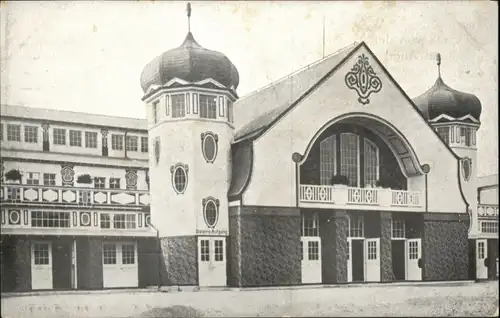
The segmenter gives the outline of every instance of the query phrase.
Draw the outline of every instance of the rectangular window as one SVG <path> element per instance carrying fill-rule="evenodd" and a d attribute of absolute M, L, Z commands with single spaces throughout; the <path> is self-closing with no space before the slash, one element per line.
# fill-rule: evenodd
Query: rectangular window
<path fill-rule="evenodd" d="M 80 131 L 74 130 L 70 130 L 69 133 L 69 140 L 70 146 L 79 147 L 83 146 L 82 145 L 82 132 Z"/>
<path fill-rule="evenodd" d="M 34 250 L 34 264 L 37 265 L 49 265 L 50 263 L 50 259 L 49 244 L 47 243 L 35 243 L 33 248 Z"/>
<path fill-rule="evenodd" d="M 141 152 L 146 153 L 148 152 L 148 137 L 141 137 Z"/>
<path fill-rule="evenodd" d="M 97 148 L 97 132 L 85 132 L 85 147 L 88 148 Z"/>
<path fill-rule="evenodd" d="M 135 246 L 132 244 L 123 244 L 122 247 L 122 264 L 128 265 L 133 264 L 135 264 Z"/>
<path fill-rule="evenodd" d="M 24 125 L 24 138 L 25 142 L 30 143 L 38 143 L 38 127 L 36 126 L 30 126 L 26 125 L 25 127 Z"/>
<path fill-rule="evenodd" d="M 415 260 L 419 258 L 418 256 L 419 250 L 418 242 L 416 241 L 410 241 L 409 244 L 409 259 L 411 260 Z"/>
<path fill-rule="evenodd" d="M 46 186 L 55 186 L 56 184 L 55 177 L 56 179 L 56 174 L 50 173 L 44 173 L 43 176 L 43 184 Z"/>
<path fill-rule="evenodd" d="M 315 236 L 319 236 L 318 221 L 318 214 L 316 213 L 303 213 L 302 218 L 302 236 L 309 236 L 307 237 Z"/>
<path fill-rule="evenodd" d="M 441 139 L 447 144 L 451 143 L 450 142 L 450 128 L 448 127 L 438 127 L 437 130 L 437 132 Z"/>
<path fill-rule="evenodd" d="M 364 238 L 364 221 L 362 216 L 351 215 L 349 218 L 349 237 L 356 238 Z"/>
<path fill-rule="evenodd" d="M 220 117 L 224 117 L 224 106 L 225 108 L 224 101 L 224 97 L 220 96 L 219 99 L 219 115 Z"/>
<path fill-rule="evenodd" d="M 29 185 L 39 185 L 40 179 L 40 174 L 38 173 L 32 172 L 28 172 L 27 175 L 26 179 L 26 183 Z"/>
<path fill-rule="evenodd" d="M 10 200 L 20 200 L 20 189 L 18 188 L 14 188 L 11 187 L 7 188 L 7 199 Z"/>
<path fill-rule="evenodd" d="M 405 220 L 394 220 L 393 218 L 392 223 L 392 238 L 395 239 L 402 239 L 406 238 L 405 227 Z"/>
<path fill-rule="evenodd" d="M 331 185 L 332 177 L 335 173 L 336 169 L 336 137 L 337 136 L 333 135 L 326 138 L 320 142 L 320 179 L 321 185 Z"/>
<path fill-rule="evenodd" d="M 478 258 L 479 259 L 485 259 L 485 246 L 484 242 L 478 242 L 477 250 Z"/>
<path fill-rule="evenodd" d="M 202 118 L 206 118 L 213 119 L 217 118 L 217 101 L 216 96 L 200 94 L 199 97 L 200 117 Z"/>
<path fill-rule="evenodd" d="M 377 242 L 375 241 L 368 241 L 368 247 L 367 245 L 368 251 L 368 260 L 376 260 L 377 258 Z"/>
<path fill-rule="evenodd" d="M 109 229 L 111 227 L 110 216 L 109 214 L 105 213 L 101 213 L 100 216 L 100 228 L 107 229 Z"/>
<path fill-rule="evenodd" d="M 62 212 L 40 211 L 31 211 L 31 227 L 54 228 L 70 228 L 70 212 Z"/>
<path fill-rule="evenodd" d="M 103 264 L 108 265 L 112 265 L 117 264 L 117 256 L 116 245 L 114 244 L 104 244 L 103 247 Z"/>
<path fill-rule="evenodd" d="M 103 189 L 105 188 L 106 178 L 104 177 L 95 177 L 94 180 L 94 188 L 99 189 Z"/>
<path fill-rule="evenodd" d="M 319 242 L 317 241 L 308 241 L 308 260 L 319 260 Z"/>
<path fill-rule="evenodd" d="M 346 176 L 349 181 L 349 186 L 358 187 L 358 178 L 359 156 L 359 144 L 358 136 L 353 134 L 345 134 L 341 134 L 341 175 Z"/>
<path fill-rule="evenodd" d="M 170 114 L 170 100 L 169 95 L 166 95 L 165 98 L 165 112 L 166 116 L 169 116 Z"/>
<path fill-rule="evenodd" d="M 156 101 L 152 103 L 153 120 L 153 121 L 155 125 L 158 121 L 158 107 L 159 103 L 160 102 Z"/>
<path fill-rule="evenodd" d="M 3 140 L 3 125 L 4 127 L 3 123 L 0 123 L 0 140 L 4 141 Z"/>
<path fill-rule="evenodd" d="M 234 122 L 233 111 L 233 103 L 231 101 L 227 100 L 227 114 L 229 123 L 233 123 Z"/>
<path fill-rule="evenodd" d="M 7 127 L 7 140 L 10 141 L 16 141 L 20 142 L 21 140 L 21 126 L 19 125 L 8 124 Z"/>
<path fill-rule="evenodd" d="M 137 151 L 138 149 L 138 137 L 136 136 L 127 136 L 126 139 L 126 150 L 129 151 Z"/>
<path fill-rule="evenodd" d="M 460 130 L 460 143 L 463 145 L 467 146 L 471 146 L 472 142 L 471 141 L 471 128 L 467 127 L 461 127 Z"/>
<path fill-rule="evenodd" d="M 109 184 L 109 188 L 112 189 L 120 189 L 120 178 L 110 178 Z"/>
<path fill-rule="evenodd" d="M 112 134 L 111 138 L 112 150 L 123 150 L 123 136 L 121 135 Z"/>
<path fill-rule="evenodd" d="M 365 138 L 364 141 L 364 184 L 365 186 L 369 185 L 375 187 L 377 181 L 379 177 L 379 152 L 378 148 L 374 143 L 369 140 Z"/>
<path fill-rule="evenodd" d="M 183 94 L 177 94 L 175 95 L 171 95 L 172 103 L 172 117 L 175 118 L 184 117 L 185 115 L 185 95 Z"/>
<path fill-rule="evenodd" d="M 498 228 L 498 221 L 481 221 L 481 231 L 482 233 L 497 234 L 499 233 Z"/>
<path fill-rule="evenodd" d="M 113 217 L 113 228 L 118 229 L 135 229 L 136 227 L 136 215 L 134 214 L 115 214 Z"/>
<path fill-rule="evenodd" d="M 56 128 L 54 128 L 53 131 L 53 143 L 56 145 L 66 145 L 66 129 Z"/>
<path fill-rule="evenodd" d="M 209 246 L 209 240 L 201 240 L 200 243 L 200 257 L 202 262 L 206 262 L 210 260 L 209 251 L 210 251 Z"/>
<path fill-rule="evenodd" d="M 223 261 L 224 259 L 224 253 L 223 244 L 223 240 L 215 240 L 214 243 L 215 244 L 214 255 L 215 261 Z"/>

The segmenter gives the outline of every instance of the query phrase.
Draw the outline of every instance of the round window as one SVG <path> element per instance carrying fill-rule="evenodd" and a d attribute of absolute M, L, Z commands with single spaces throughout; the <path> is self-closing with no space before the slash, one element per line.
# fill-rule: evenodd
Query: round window
<path fill-rule="evenodd" d="M 174 171 L 173 178 L 174 188 L 177 193 L 182 193 L 185 191 L 187 184 L 187 177 L 186 170 L 181 166 L 177 166 Z"/>
<path fill-rule="evenodd" d="M 471 159 L 469 158 L 464 158 L 462 161 L 462 169 L 464 180 L 467 181 L 470 179 L 472 167 L 471 166 Z"/>
<path fill-rule="evenodd" d="M 218 211 L 217 206 L 213 200 L 208 200 L 205 205 L 204 210 L 204 218 L 206 223 L 209 228 L 213 228 L 217 224 L 218 218 Z"/>
<path fill-rule="evenodd" d="M 203 146 L 202 144 L 204 159 L 208 162 L 212 162 L 215 160 L 217 153 L 217 142 L 215 137 L 211 134 L 206 134 L 203 139 Z"/>

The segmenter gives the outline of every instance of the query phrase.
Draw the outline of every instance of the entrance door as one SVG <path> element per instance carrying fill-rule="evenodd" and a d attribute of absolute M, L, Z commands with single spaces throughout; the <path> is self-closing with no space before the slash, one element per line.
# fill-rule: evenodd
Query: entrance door
<path fill-rule="evenodd" d="M 105 242 L 103 245 L 103 284 L 104 288 L 111 288 L 138 287 L 138 268 L 136 243 L 132 242 Z"/>
<path fill-rule="evenodd" d="M 381 270 L 380 265 L 380 238 L 371 238 L 365 240 L 364 254 L 365 264 L 365 281 L 372 282 L 380 282 L 380 274 Z"/>
<path fill-rule="evenodd" d="M 226 248 L 225 237 L 198 237 L 198 252 L 199 286 L 227 286 L 227 278 L 225 252 Z"/>
<path fill-rule="evenodd" d="M 413 281 L 422 281 L 422 270 L 420 265 L 422 255 L 421 250 L 421 239 L 407 239 L 406 244 L 406 256 L 407 276 L 406 280 Z"/>
<path fill-rule="evenodd" d="M 488 249 L 487 240 L 485 239 L 477 239 L 476 242 L 476 279 L 487 279 L 488 277 L 488 266 L 487 261 Z"/>
<path fill-rule="evenodd" d="M 40 241 L 38 242 L 34 242 L 31 246 L 31 274 L 32 290 L 49 289 L 53 289 L 52 260 L 52 246 L 51 242 L 46 242 Z"/>
<path fill-rule="evenodd" d="M 353 281 L 352 268 L 352 240 L 349 238 L 347 238 L 347 271 L 348 275 L 347 282 L 351 282 Z"/>
<path fill-rule="evenodd" d="M 305 284 L 322 283 L 321 253 L 321 242 L 319 237 L 301 237 L 302 253 L 302 259 L 301 263 L 302 269 L 302 283 Z"/>

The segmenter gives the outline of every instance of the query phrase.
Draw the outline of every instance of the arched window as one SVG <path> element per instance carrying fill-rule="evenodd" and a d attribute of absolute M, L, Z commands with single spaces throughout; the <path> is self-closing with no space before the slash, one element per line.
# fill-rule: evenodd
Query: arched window
<path fill-rule="evenodd" d="M 364 182 L 365 186 L 370 185 L 374 188 L 375 184 L 379 177 L 379 149 L 374 143 L 369 140 L 365 138 L 364 141 Z"/>
<path fill-rule="evenodd" d="M 341 175 L 346 176 L 349 181 L 349 186 L 355 187 L 359 187 L 359 138 L 357 135 L 349 133 L 345 133 L 340 135 L 341 149 Z"/>
<path fill-rule="evenodd" d="M 333 135 L 326 138 L 320 142 L 320 177 L 321 185 L 330 185 L 332 176 L 335 175 L 336 167 L 336 137 L 337 136 Z"/>

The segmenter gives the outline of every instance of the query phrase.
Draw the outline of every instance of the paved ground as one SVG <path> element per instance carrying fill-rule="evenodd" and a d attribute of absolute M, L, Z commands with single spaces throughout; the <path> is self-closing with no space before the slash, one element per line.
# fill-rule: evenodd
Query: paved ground
<path fill-rule="evenodd" d="M 145 291 L 125 292 L 121 291 L 82 293 L 50 294 L 35 296 L 2 297 L 1 304 L 2 317 L 40 318 L 45 317 L 216 317 L 251 317 L 316 316 L 320 317 L 353 316 L 493 316 L 498 307 L 499 294 L 498 281 L 493 282 L 404 286 L 389 285 L 379 286 L 366 286 L 316 287 L 283 290 L 233 291 L 164 292 Z"/>

